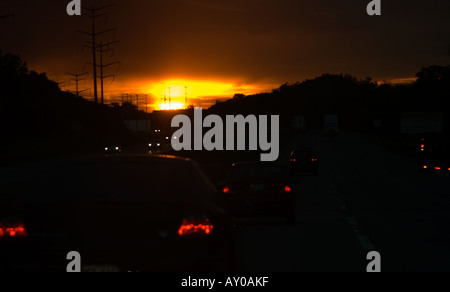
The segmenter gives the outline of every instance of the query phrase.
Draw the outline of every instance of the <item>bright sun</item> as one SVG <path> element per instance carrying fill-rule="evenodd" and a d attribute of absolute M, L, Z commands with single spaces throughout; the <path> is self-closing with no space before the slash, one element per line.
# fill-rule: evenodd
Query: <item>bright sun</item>
<path fill-rule="evenodd" d="M 191 105 L 198 106 L 198 100 L 212 97 L 232 96 L 236 89 L 233 84 L 214 81 L 192 81 L 177 79 L 170 80 L 166 80 L 163 82 L 153 83 L 153 86 L 148 86 L 143 90 L 156 97 L 155 107 L 161 110 L 171 110 L 184 109 Z"/>
<path fill-rule="evenodd" d="M 170 105 L 168 101 L 165 103 L 161 103 L 159 106 L 161 111 L 162 110 L 173 110 L 184 109 L 185 107 L 185 105 L 183 103 L 179 102 L 171 102 Z"/>

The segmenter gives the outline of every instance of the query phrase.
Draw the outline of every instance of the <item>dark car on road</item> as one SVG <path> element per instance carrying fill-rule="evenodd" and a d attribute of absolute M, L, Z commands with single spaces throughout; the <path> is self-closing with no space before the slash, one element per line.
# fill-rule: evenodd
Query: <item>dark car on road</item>
<path fill-rule="evenodd" d="M 290 223 L 294 223 L 295 219 L 295 200 L 287 166 L 274 162 L 246 162 L 234 164 L 227 179 L 221 186 L 224 204 L 230 211 L 235 216 L 240 219 L 251 219 L 268 218 L 285 219 Z"/>
<path fill-rule="evenodd" d="M 319 158 L 317 154 L 311 151 L 295 150 L 291 152 L 289 160 L 289 166 L 291 174 L 306 174 L 319 175 Z"/>
<path fill-rule="evenodd" d="M 233 269 L 233 219 L 218 204 L 218 195 L 215 187 L 191 160 L 165 156 L 126 156 L 92 157 L 64 160 L 53 163 L 31 180 L 23 192 L 0 204 L 0 269 L 8 271 L 66 271 L 68 252 L 75 251 L 81 254 L 82 271 L 228 271 Z"/>

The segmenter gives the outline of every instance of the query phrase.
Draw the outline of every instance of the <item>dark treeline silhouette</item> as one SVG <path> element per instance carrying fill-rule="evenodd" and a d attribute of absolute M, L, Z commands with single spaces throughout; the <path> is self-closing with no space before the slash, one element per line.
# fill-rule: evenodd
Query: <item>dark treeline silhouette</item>
<path fill-rule="evenodd" d="M 320 129 L 323 125 L 323 115 L 330 114 L 339 114 L 341 127 L 345 130 L 368 132 L 372 130 L 374 119 L 383 121 L 383 131 L 389 133 L 399 133 L 401 112 L 443 112 L 448 118 L 450 94 L 450 67 L 436 66 L 423 68 L 417 75 L 417 81 L 412 84 L 404 85 L 378 84 L 370 79 L 359 80 L 349 75 L 336 75 L 326 74 L 312 80 L 307 80 L 301 83 L 285 84 L 269 93 L 247 96 L 240 94 L 236 94 L 233 99 L 223 102 L 219 102 L 210 108 L 210 112 L 221 115 L 232 114 L 261 114 L 272 115 L 277 114 L 281 116 L 282 127 L 289 127 L 292 116 L 302 116 L 306 118 L 308 128 Z"/>
<path fill-rule="evenodd" d="M 359 80 L 349 75 L 336 75 L 326 74 L 311 80 L 283 85 L 269 93 L 246 96 L 238 93 L 230 100 L 217 103 L 204 114 L 217 114 L 223 116 L 228 114 L 281 115 L 281 127 L 289 129 L 292 116 L 305 116 L 307 129 L 319 129 L 323 127 L 323 114 L 338 114 L 340 118 L 340 126 L 342 130 L 369 132 L 373 131 L 374 120 L 382 120 L 382 131 L 386 133 L 399 133 L 401 112 L 444 112 L 446 130 L 448 131 L 449 102 L 450 98 L 450 66 L 438 66 L 434 65 L 420 70 L 417 74 L 417 81 L 412 84 L 404 85 L 378 84 L 370 79 Z M 113 140 L 124 145 L 142 141 L 125 127 L 124 120 L 139 120 L 151 118 L 155 127 L 170 128 L 170 118 L 177 113 L 193 114 L 193 109 L 177 112 L 146 114 L 137 110 L 131 103 L 110 107 L 93 103 L 71 93 L 61 91 L 57 83 L 48 79 L 45 73 L 39 73 L 29 70 L 26 63 L 18 56 L 0 52 L 0 131 L 2 139 L 2 157 L 11 156 L 10 152 L 4 153 L 4 145 L 18 152 L 22 152 L 30 147 L 49 147 L 48 151 L 52 156 L 57 148 L 64 153 L 75 149 L 85 151 L 102 148 L 104 143 Z"/>
<path fill-rule="evenodd" d="M 23 151 L 20 145 L 27 144 L 29 150 L 49 147 L 48 152 L 53 153 L 57 148 L 69 153 L 74 150 L 91 151 L 95 149 L 100 149 L 105 142 L 113 140 L 132 142 L 135 137 L 127 130 L 123 121 L 127 118 L 132 119 L 141 118 L 142 113 L 138 112 L 134 107 L 128 106 L 112 108 L 102 105 L 97 105 L 71 93 L 61 91 L 57 83 L 48 79 L 45 73 L 39 73 L 29 70 L 26 63 L 19 56 L 0 52 L 0 131 L 3 145 L 7 144 L 16 146 L 11 149 L 19 151 Z M 3 153 L 3 155 L 14 155 L 15 153 Z"/>

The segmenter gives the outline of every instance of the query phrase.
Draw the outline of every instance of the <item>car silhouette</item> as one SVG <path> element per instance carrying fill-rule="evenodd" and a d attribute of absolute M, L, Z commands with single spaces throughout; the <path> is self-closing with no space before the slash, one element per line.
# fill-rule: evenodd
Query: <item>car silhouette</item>
<path fill-rule="evenodd" d="M 166 156 L 142 155 L 126 156 L 98 156 L 64 160 L 52 163 L 29 183 L 29 187 L 14 200 L 0 204 L 0 270 L 27 271 L 66 271 L 66 256 L 69 251 L 80 252 L 84 271 L 229 271 L 233 269 L 233 218 L 219 206 L 217 190 L 192 160 Z"/>
<path fill-rule="evenodd" d="M 285 219 L 289 223 L 295 223 L 295 201 L 293 188 L 289 179 L 289 174 L 287 166 L 276 162 L 246 162 L 242 163 L 234 163 L 228 177 L 221 187 L 224 204 L 237 218 L 245 219 L 254 218 L 257 220 L 270 218 L 277 219 Z"/>

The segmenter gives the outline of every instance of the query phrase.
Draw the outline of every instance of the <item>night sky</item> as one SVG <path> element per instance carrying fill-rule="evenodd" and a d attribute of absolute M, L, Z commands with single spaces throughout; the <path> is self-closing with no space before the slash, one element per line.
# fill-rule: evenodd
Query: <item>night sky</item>
<path fill-rule="evenodd" d="M 82 0 L 83 6 L 115 4 L 104 11 L 109 14 L 108 18 L 97 18 L 98 31 L 116 27 L 117 33 L 104 34 L 97 40 L 107 42 L 119 40 L 112 57 L 108 56 L 105 62 L 121 61 L 121 65 L 108 68 L 106 73 L 117 75 L 114 82 L 106 81 L 107 96 L 125 92 L 151 93 L 155 106 L 168 85 L 173 85 L 173 97 L 185 95 L 180 86 L 186 85 L 193 103 L 208 105 L 209 101 L 239 93 L 250 94 L 270 90 L 286 82 L 293 82 L 316 77 L 324 73 L 348 73 L 360 78 L 370 77 L 380 81 L 412 78 L 423 66 L 449 64 L 448 48 L 450 44 L 450 1 L 446 0 L 396 0 L 382 1 L 382 16 L 369 17 L 366 13 L 367 0 L 222 0 L 102 1 Z M 10 19 L 0 19 L 0 49 L 18 54 L 29 64 L 30 69 L 47 73 L 50 78 L 59 82 L 70 79 L 65 72 L 91 72 L 90 66 L 82 67 L 91 60 L 89 49 L 82 49 L 90 37 L 74 33 L 78 30 L 90 31 L 90 19 L 85 16 L 68 16 L 65 9 L 70 0 L 0 0 L 0 15 L 15 13 L 15 29 Z M 62 89 L 73 89 L 74 83 L 65 82 Z M 86 88 L 93 87 L 89 78 L 81 87 Z"/>

